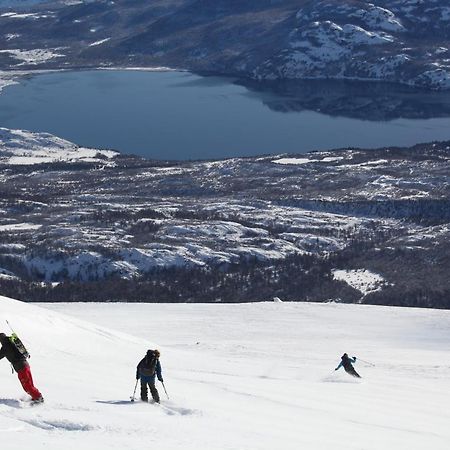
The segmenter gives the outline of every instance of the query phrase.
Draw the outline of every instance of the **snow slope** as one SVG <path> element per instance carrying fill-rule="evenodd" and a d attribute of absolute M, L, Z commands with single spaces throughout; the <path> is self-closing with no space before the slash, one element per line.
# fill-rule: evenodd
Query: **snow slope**
<path fill-rule="evenodd" d="M 62 162 L 88 162 L 92 163 L 99 162 L 105 165 L 114 165 L 113 158 L 118 155 L 118 152 L 110 150 L 103 150 L 80 147 L 70 142 L 47 133 L 35 133 L 23 130 L 12 130 L 0 127 L 0 164 L 32 165 L 36 164 Z M 1 79 L 0 81 L 0 90 L 1 88 Z"/>
<path fill-rule="evenodd" d="M 156 447 L 163 449 L 366 449 L 446 449 L 450 438 L 449 377 L 450 312 L 350 305 L 275 303 L 229 305 L 147 304 L 46 304 L 39 307 L 0 297 L 0 324 L 7 317 L 25 341 L 32 355 L 32 365 L 36 383 L 46 396 L 46 403 L 33 407 L 18 401 L 23 394 L 5 361 L 0 362 L 0 426 L 3 448 L 9 449 L 136 449 Z M 171 400 L 163 399 L 162 407 L 127 401 L 133 388 L 135 365 L 153 341 L 161 345 L 163 372 Z M 359 362 L 356 366 L 364 379 L 354 380 L 341 371 L 334 371 L 344 350 L 372 362 L 375 366 Z M 84 322 L 85 317 L 97 325 Z"/>

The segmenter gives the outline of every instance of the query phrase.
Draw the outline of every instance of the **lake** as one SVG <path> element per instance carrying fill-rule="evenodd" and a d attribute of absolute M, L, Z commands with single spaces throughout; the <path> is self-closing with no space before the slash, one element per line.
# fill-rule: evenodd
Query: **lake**
<path fill-rule="evenodd" d="M 20 84 L 7 87 L 0 95 L 0 126 L 4 127 L 49 132 L 84 146 L 115 149 L 156 159 L 194 160 L 281 153 L 304 153 L 308 151 L 347 147 L 409 146 L 416 143 L 437 140 L 450 140 L 450 93 L 425 92 L 406 87 L 376 83 L 321 81 L 246 83 L 219 77 L 202 77 L 185 72 L 113 71 L 82 71 L 47 73 L 22 80 Z"/>

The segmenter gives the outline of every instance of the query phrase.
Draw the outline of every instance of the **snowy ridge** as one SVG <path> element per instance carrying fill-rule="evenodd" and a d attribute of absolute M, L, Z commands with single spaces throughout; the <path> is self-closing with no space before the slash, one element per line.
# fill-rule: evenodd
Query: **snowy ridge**
<path fill-rule="evenodd" d="M 34 448 L 43 444 L 49 450 L 85 448 L 91 450 L 138 449 L 150 443 L 168 450 L 206 448 L 216 450 L 237 448 L 267 450 L 274 448 L 324 450 L 332 447 L 338 450 L 375 450 L 405 445 L 411 450 L 433 449 L 446 450 L 450 435 L 448 429 L 448 354 L 450 317 L 448 312 L 359 306 L 271 303 L 235 305 L 55 304 L 43 305 L 53 311 L 0 297 L 0 324 L 7 318 L 25 342 L 32 356 L 31 362 L 35 383 L 44 394 L 46 403 L 31 408 L 6 362 L 0 361 L 0 426 L 3 446 L 9 450 L 24 449 L 32 440 Z M 135 366 L 148 348 L 155 348 L 154 339 L 159 340 L 164 379 L 171 399 L 167 400 L 160 384 L 161 406 L 128 401 L 134 387 Z M 364 378 L 355 381 L 341 370 L 334 371 L 344 350 L 362 359 L 354 366 Z"/>
<path fill-rule="evenodd" d="M 80 147 L 70 142 L 46 133 L 34 133 L 22 130 L 13 130 L 0 128 L 0 164 L 30 165 L 46 163 L 65 162 L 79 162 L 102 163 L 106 165 L 114 164 L 112 159 L 119 154 L 116 151 L 92 149 Z"/>
<path fill-rule="evenodd" d="M 16 64 L 15 66 L 18 67 L 22 65 L 37 65 L 47 61 L 54 58 L 62 57 L 65 55 L 55 52 L 59 49 L 35 49 L 29 50 L 11 49 L 6 50 L 0 50 L 0 53 L 7 54 L 13 58 L 22 62 Z"/>
<path fill-rule="evenodd" d="M 436 45 L 428 44 L 429 37 L 425 36 L 426 32 L 446 35 L 448 28 L 448 7 L 435 0 L 427 2 L 379 1 L 377 5 L 363 1 L 342 2 L 338 7 L 334 1 L 309 2 L 296 13 L 296 26 L 289 34 L 289 48 L 282 49 L 280 53 L 271 57 L 261 64 L 254 73 L 258 79 L 291 78 L 325 78 L 348 79 L 375 79 L 400 82 L 411 85 L 425 86 L 437 89 L 450 89 L 450 67 L 447 50 L 437 51 Z M 416 33 L 422 37 L 424 48 L 420 48 L 414 44 L 408 45 L 408 39 L 414 41 Z"/>
<path fill-rule="evenodd" d="M 96 46 L 101 45 L 109 41 L 112 38 L 104 38 L 106 39 L 102 39 L 94 42 L 88 45 L 91 47 L 92 47 Z"/>
<path fill-rule="evenodd" d="M 367 9 L 360 9 L 355 12 L 350 14 L 350 17 L 355 17 L 359 18 L 368 26 L 374 29 L 379 29 L 390 32 L 403 31 L 405 30 L 405 28 L 398 19 L 393 12 L 385 8 L 382 8 L 369 3 Z"/>

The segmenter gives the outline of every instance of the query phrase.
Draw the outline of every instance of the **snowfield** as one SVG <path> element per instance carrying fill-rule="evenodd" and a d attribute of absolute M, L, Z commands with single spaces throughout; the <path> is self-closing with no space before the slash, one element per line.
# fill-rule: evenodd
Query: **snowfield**
<path fill-rule="evenodd" d="M 331 304 L 271 303 L 230 305 L 172 304 L 43 304 L 36 307 L 0 296 L 0 324 L 8 319 L 25 342 L 32 356 L 31 363 L 36 384 L 47 400 L 43 405 L 30 406 L 25 400 L 17 379 L 5 361 L 0 362 L 0 427 L 4 449 L 136 449 L 156 447 L 163 449 L 366 449 L 447 449 L 450 437 L 449 378 L 450 311 L 445 311 Z M 147 348 L 161 348 L 163 373 L 170 400 L 166 398 L 160 384 L 161 406 L 129 401 L 134 385 L 135 367 Z M 342 371 L 334 372 L 343 351 L 361 358 L 356 366 L 363 379 L 352 379 Z"/>

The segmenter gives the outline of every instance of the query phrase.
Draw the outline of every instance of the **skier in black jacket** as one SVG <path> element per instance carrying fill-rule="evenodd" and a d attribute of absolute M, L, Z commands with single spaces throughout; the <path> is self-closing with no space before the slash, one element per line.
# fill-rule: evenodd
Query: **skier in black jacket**
<path fill-rule="evenodd" d="M 141 380 L 141 401 L 148 401 L 148 394 L 147 385 L 149 388 L 154 402 L 159 403 L 160 399 L 158 391 L 155 385 L 155 381 L 156 375 L 160 382 L 163 382 L 161 365 L 159 360 L 160 354 L 159 350 L 148 350 L 145 357 L 138 363 L 136 374 L 136 380 Z"/>
<path fill-rule="evenodd" d="M 43 398 L 40 392 L 34 385 L 32 376 L 30 366 L 25 357 L 19 351 L 11 341 L 4 333 L 0 333 L 0 341 L 1 345 L 0 352 L 0 360 L 5 357 L 11 364 L 14 370 L 17 372 L 19 380 L 23 388 L 32 398 L 33 402 L 43 402 Z"/>
<path fill-rule="evenodd" d="M 361 376 L 357 373 L 352 364 L 356 362 L 356 357 L 351 358 L 346 354 L 348 353 L 344 353 L 344 354 L 341 358 L 341 362 L 335 370 L 337 370 L 341 367 L 343 367 L 346 372 L 352 376 L 357 378 L 361 378 Z"/>

